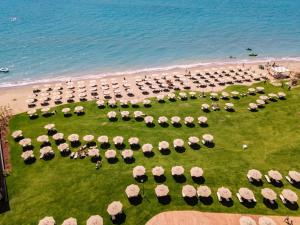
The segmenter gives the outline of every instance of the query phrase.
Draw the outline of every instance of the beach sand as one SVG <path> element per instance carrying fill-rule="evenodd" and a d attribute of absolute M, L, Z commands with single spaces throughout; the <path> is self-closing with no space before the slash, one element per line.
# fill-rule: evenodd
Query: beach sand
<path fill-rule="evenodd" d="M 28 107 L 26 101 L 27 97 L 32 94 L 33 87 L 35 84 L 30 85 L 0 88 L 0 106 L 8 106 L 12 109 L 12 113 L 15 114 L 28 111 Z M 125 76 L 126 79 L 132 86 L 134 97 L 130 97 L 126 96 L 125 99 L 135 99 L 140 100 L 146 98 L 155 96 L 155 94 L 151 94 L 146 96 L 142 95 L 135 84 L 135 77 L 138 76 L 144 77 L 145 75 L 149 76 L 150 75 L 157 74 L 158 76 L 162 76 L 168 74 L 172 74 L 176 72 L 180 74 L 185 74 L 186 69 L 180 68 L 175 69 L 154 71 L 148 71 L 117 76 L 95 77 L 91 79 L 95 80 L 115 78 L 121 84 Z M 250 68 L 251 71 L 254 71 L 259 74 L 267 74 L 267 70 L 260 70 L 257 65 L 265 65 L 266 62 L 256 62 L 249 62 L 243 65 L 241 62 L 226 64 L 226 65 L 217 63 L 213 64 L 197 66 L 188 68 L 188 69 L 192 74 L 198 71 L 209 70 L 213 68 L 218 68 L 239 67 Z M 284 66 L 293 71 L 300 72 L 300 61 L 276 61 L 276 65 Z M 213 88 L 209 87 L 201 90 L 202 91 L 219 91 L 226 87 L 217 86 Z M 62 82 L 54 82 L 49 84 L 53 86 L 57 83 L 64 83 Z M 40 85 L 38 81 L 36 82 L 41 87 L 47 83 L 40 83 Z M 87 100 L 91 100 L 93 96 L 88 96 Z M 48 106 L 50 107 L 55 106 L 53 102 Z M 37 105 L 35 109 L 42 108 L 40 105 Z M 86 80 L 83 75 L 82 79 L 77 80 Z M 75 101 L 79 101 L 77 98 Z M 271 62 L 274 63 L 274 61 Z"/>

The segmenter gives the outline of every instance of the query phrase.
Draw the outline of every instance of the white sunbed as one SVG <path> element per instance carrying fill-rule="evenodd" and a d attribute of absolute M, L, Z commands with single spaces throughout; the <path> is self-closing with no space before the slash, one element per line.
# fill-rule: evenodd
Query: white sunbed
<path fill-rule="evenodd" d="M 290 183 L 293 184 L 293 183 L 292 179 L 288 176 L 285 176 L 286 180 Z"/>
<path fill-rule="evenodd" d="M 253 182 L 253 179 L 249 176 L 247 174 L 247 177 L 249 181 L 249 182 Z"/>
<path fill-rule="evenodd" d="M 243 201 L 243 200 L 239 193 L 236 193 L 236 195 L 240 203 L 244 202 Z"/>
<path fill-rule="evenodd" d="M 219 193 L 217 191 L 217 196 L 220 203 L 222 200 L 222 199 Z"/>
<path fill-rule="evenodd" d="M 280 199 L 282 200 L 283 204 L 286 204 L 286 201 L 284 197 L 282 196 L 284 195 L 279 195 Z"/>
<path fill-rule="evenodd" d="M 268 175 L 265 175 L 265 179 L 266 179 L 268 183 L 271 183 L 271 181 Z"/>

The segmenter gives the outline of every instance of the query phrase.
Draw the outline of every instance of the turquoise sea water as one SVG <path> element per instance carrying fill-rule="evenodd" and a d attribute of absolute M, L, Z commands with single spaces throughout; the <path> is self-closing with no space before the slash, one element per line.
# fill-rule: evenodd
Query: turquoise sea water
<path fill-rule="evenodd" d="M 272 57 L 280 58 L 285 57 L 300 57 L 300 1 L 296 0 L 154 0 L 150 1 L 142 0 L 0 0 L 0 67 L 7 67 L 12 71 L 7 74 L 0 74 L 0 82 L 1 86 L 17 82 L 25 82 L 36 81 L 40 79 L 53 79 L 63 76 L 77 76 L 81 74 L 96 74 L 184 64 L 190 64 L 211 61 L 227 61 L 230 55 L 246 60 L 249 58 L 245 48 L 250 47 L 263 58 Z"/>

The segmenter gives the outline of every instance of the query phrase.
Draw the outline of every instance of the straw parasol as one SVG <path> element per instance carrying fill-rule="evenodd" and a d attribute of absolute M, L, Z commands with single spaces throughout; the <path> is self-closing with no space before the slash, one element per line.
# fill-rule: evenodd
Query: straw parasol
<path fill-rule="evenodd" d="M 276 170 L 272 170 L 268 171 L 268 176 L 269 174 L 270 178 L 276 181 L 278 181 L 282 180 L 282 175 Z"/>
<path fill-rule="evenodd" d="M 153 123 L 153 117 L 151 116 L 146 116 L 144 119 L 144 120 L 146 124 L 150 124 Z"/>
<path fill-rule="evenodd" d="M 199 186 L 197 190 L 197 193 L 199 197 L 206 197 L 206 198 L 210 196 L 211 194 L 211 190 L 208 186 L 202 185 L 204 186 Z"/>
<path fill-rule="evenodd" d="M 59 145 L 58 148 L 61 152 L 65 151 L 69 149 L 69 145 L 67 143 L 63 143 Z"/>
<path fill-rule="evenodd" d="M 142 151 L 145 153 L 148 152 L 152 152 L 153 147 L 152 144 L 146 143 L 148 144 L 144 144 L 142 147 Z"/>
<path fill-rule="evenodd" d="M 44 217 L 44 218 L 40 220 L 38 225 L 55 225 L 55 221 L 53 217 Z"/>
<path fill-rule="evenodd" d="M 164 150 L 169 148 L 169 143 L 166 141 L 162 141 L 160 142 L 159 143 L 159 150 Z"/>
<path fill-rule="evenodd" d="M 258 99 L 257 98 L 256 103 L 258 106 L 262 106 L 265 105 L 265 101 L 260 99 Z"/>
<path fill-rule="evenodd" d="M 200 116 L 199 118 L 198 116 L 198 123 L 201 124 L 206 124 L 208 119 L 206 119 L 208 118 L 204 116 Z"/>
<path fill-rule="evenodd" d="M 145 99 L 143 102 L 144 106 L 145 104 L 146 106 L 151 104 L 151 101 L 149 99 Z"/>
<path fill-rule="evenodd" d="M 121 213 L 122 213 L 123 207 L 122 203 L 119 201 L 114 201 L 108 205 L 107 211 L 110 216 L 115 216 Z"/>
<path fill-rule="evenodd" d="M 146 170 L 144 166 L 137 166 L 133 168 L 133 176 L 134 178 L 142 176 L 144 176 L 146 172 Z"/>
<path fill-rule="evenodd" d="M 263 216 L 264 217 L 259 217 L 258 223 L 260 224 L 258 225 L 277 225 L 277 224 L 274 220 L 269 217 Z"/>
<path fill-rule="evenodd" d="M 249 109 L 252 110 L 256 110 L 258 106 L 256 105 L 258 104 L 253 103 L 249 103 Z"/>
<path fill-rule="evenodd" d="M 46 156 L 50 155 L 54 155 L 54 151 L 53 151 L 51 146 L 46 146 L 40 149 L 40 158 L 44 158 Z"/>
<path fill-rule="evenodd" d="M 167 186 L 163 184 L 159 184 L 161 185 L 157 185 L 155 189 L 156 196 L 159 197 L 163 197 L 168 195 L 169 191 L 169 190 L 168 186 Z"/>
<path fill-rule="evenodd" d="M 74 218 L 71 217 L 63 221 L 62 225 L 77 225 L 77 220 Z"/>
<path fill-rule="evenodd" d="M 31 117 L 35 115 L 37 111 L 36 109 L 32 109 L 28 111 L 27 110 L 27 114 Z"/>
<path fill-rule="evenodd" d="M 182 195 L 183 197 L 187 197 L 191 198 L 196 196 L 197 193 L 195 188 L 191 185 L 184 185 L 182 188 Z"/>
<path fill-rule="evenodd" d="M 82 106 L 77 106 L 74 108 L 74 112 L 77 113 L 82 113 L 84 111 L 84 107 Z"/>
<path fill-rule="evenodd" d="M 86 223 L 86 225 L 103 225 L 103 218 L 101 216 L 97 215 L 92 215 L 94 216 L 90 216 Z"/>
<path fill-rule="evenodd" d="M 48 124 L 43 127 L 47 130 L 54 130 L 55 128 L 55 124 Z"/>
<path fill-rule="evenodd" d="M 210 106 L 207 104 L 205 103 L 201 105 L 201 108 L 204 110 L 208 110 Z"/>
<path fill-rule="evenodd" d="M 290 202 L 293 203 L 298 201 L 298 197 L 296 193 L 293 191 L 289 189 L 284 189 L 281 193 L 284 198 Z"/>
<path fill-rule="evenodd" d="M 171 117 L 171 123 L 174 124 L 180 123 L 180 117 L 176 116 L 172 116 L 174 117 Z"/>
<path fill-rule="evenodd" d="M 104 135 L 101 136 L 99 136 L 98 139 L 97 139 L 100 144 L 108 143 L 108 139 L 109 141 L 108 136 Z"/>
<path fill-rule="evenodd" d="M 105 105 L 105 102 L 102 100 L 97 100 L 96 103 L 98 107 L 101 107 Z"/>
<path fill-rule="evenodd" d="M 225 107 L 228 109 L 232 109 L 234 106 L 234 104 L 232 103 L 225 103 Z"/>
<path fill-rule="evenodd" d="M 185 120 L 185 124 L 189 124 L 193 123 L 194 119 L 193 117 L 189 116 L 187 117 L 185 117 L 184 122 Z"/>
<path fill-rule="evenodd" d="M 210 92 L 210 98 L 214 99 L 218 98 L 218 93 L 216 93 L 212 92 L 211 94 Z"/>
<path fill-rule="evenodd" d="M 188 138 L 188 144 L 190 145 L 197 144 L 199 142 L 199 138 L 194 136 L 192 136 Z"/>
<path fill-rule="evenodd" d="M 64 114 L 68 114 L 70 112 L 70 108 L 63 108 L 62 111 Z"/>
<path fill-rule="evenodd" d="M 176 149 L 176 147 L 180 147 L 179 148 L 184 146 L 184 141 L 181 139 L 176 139 L 173 141 L 173 145 Z"/>
<path fill-rule="evenodd" d="M 300 173 L 296 171 L 289 171 L 289 173 L 288 174 L 291 179 L 296 182 L 300 182 Z"/>
<path fill-rule="evenodd" d="M 130 113 L 128 112 L 130 111 L 121 111 L 121 114 L 122 118 L 128 118 Z"/>
<path fill-rule="evenodd" d="M 249 200 L 253 200 L 255 198 L 253 193 L 250 189 L 246 188 L 240 188 L 238 192 L 239 192 L 240 196 L 244 199 Z"/>
<path fill-rule="evenodd" d="M 194 177 L 202 177 L 203 175 L 203 169 L 199 167 L 192 167 L 190 171 L 191 176 Z"/>
<path fill-rule="evenodd" d="M 45 143 L 49 142 L 49 139 L 47 135 L 41 135 L 37 137 L 37 141 L 41 143 Z"/>
<path fill-rule="evenodd" d="M 62 140 L 63 140 L 64 136 L 64 134 L 62 133 L 57 133 L 52 136 L 55 141 Z"/>
<path fill-rule="evenodd" d="M 105 157 L 108 159 L 111 159 L 116 157 L 116 151 L 111 149 L 109 151 L 108 149 L 105 153 Z"/>
<path fill-rule="evenodd" d="M 213 137 L 211 134 L 204 134 L 202 137 L 204 143 L 212 143 L 214 138 Z"/>
<path fill-rule="evenodd" d="M 220 196 L 221 197 L 226 199 L 230 199 L 232 195 L 231 191 L 227 188 L 223 187 L 222 187 L 218 189 L 217 192 Z"/>
<path fill-rule="evenodd" d="M 248 171 L 247 176 L 247 177 L 258 181 L 262 179 L 262 175 L 261 172 L 255 169 L 252 169 Z"/>
<path fill-rule="evenodd" d="M 168 119 L 168 118 L 164 116 L 160 116 L 158 119 L 158 123 L 167 123 Z"/>
<path fill-rule="evenodd" d="M 152 174 L 155 176 L 160 176 L 164 175 L 164 171 L 163 167 L 159 166 L 157 166 L 152 169 Z"/>
<path fill-rule="evenodd" d="M 116 118 L 116 114 L 117 116 L 116 112 L 112 111 L 111 111 L 107 113 L 107 116 L 109 119 Z"/>
<path fill-rule="evenodd" d="M 115 136 L 113 139 L 113 141 L 115 145 L 122 144 L 124 140 L 125 139 L 121 136 Z"/>
<path fill-rule="evenodd" d="M 31 139 L 29 138 L 25 138 L 21 140 L 20 139 L 19 144 L 24 147 L 32 145 L 31 144 Z"/>
<path fill-rule="evenodd" d="M 263 95 L 259 96 L 260 101 L 261 100 L 266 101 L 268 100 L 268 96 L 264 95 Z"/>
<path fill-rule="evenodd" d="M 94 140 L 94 136 L 92 135 L 85 135 L 83 138 L 84 141 L 89 142 L 93 141 Z"/>
<path fill-rule="evenodd" d="M 172 176 L 180 176 L 184 174 L 184 168 L 181 166 L 174 166 L 173 168 L 172 166 L 171 172 Z"/>
<path fill-rule="evenodd" d="M 168 95 L 168 99 L 175 99 L 176 95 L 173 93 L 169 93 Z"/>
<path fill-rule="evenodd" d="M 121 154 L 124 159 L 131 158 L 133 157 L 133 151 L 130 149 L 127 149 L 123 150 Z"/>
<path fill-rule="evenodd" d="M 21 154 L 21 159 L 22 157 L 24 161 L 26 161 L 32 158 L 35 158 L 34 154 L 32 150 L 28 150 L 30 151 L 26 151 Z"/>
<path fill-rule="evenodd" d="M 240 221 L 239 219 L 240 225 L 256 225 L 255 219 L 254 221 L 251 217 L 245 216 L 240 217 Z"/>
<path fill-rule="evenodd" d="M 125 190 L 125 192 L 128 198 L 137 197 L 139 195 L 140 189 L 138 185 L 132 184 L 128 186 L 127 186 Z"/>
<path fill-rule="evenodd" d="M 221 92 L 222 98 L 228 98 L 229 96 L 230 95 L 226 92 L 222 92 L 222 94 Z"/>
<path fill-rule="evenodd" d="M 248 91 L 249 94 L 254 94 L 256 92 L 255 88 L 249 88 Z"/>
<path fill-rule="evenodd" d="M 232 91 L 231 94 L 233 97 L 237 97 L 239 94 L 239 92 L 237 91 Z"/>
<path fill-rule="evenodd" d="M 283 92 L 278 92 L 277 94 L 279 99 L 280 98 L 281 99 L 286 97 L 286 94 Z"/>
<path fill-rule="evenodd" d="M 13 132 L 11 136 L 15 139 L 20 137 L 24 137 L 23 136 L 22 130 L 17 130 Z"/>
<path fill-rule="evenodd" d="M 144 113 L 140 111 L 134 111 L 134 116 L 135 118 L 139 118 L 145 115 L 144 114 Z"/>
<path fill-rule="evenodd" d="M 100 153 L 99 155 L 99 149 L 95 148 L 90 149 L 88 151 L 88 155 L 91 157 L 99 157 Z"/>
<path fill-rule="evenodd" d="M 261 191 L 262 196 L 266 199 L 270 201 L 275 201 L 277 197 L 277 195 L 272 189 L 268 188 L 263 188 Z"/>
<path fill-rule="evenodd" d="M 131 137 L 131 139 L 130 137 L 128 141 L 130 145 L 138 145 L 139 143 L 139 139 L 136 137 Z"/>
<path fill-rule="evenodd" d="M 79 135 L 77 134 L 72 134 L 68 136 L 68 140 L 71 142 L 74 142 L 79 141 Z"/>

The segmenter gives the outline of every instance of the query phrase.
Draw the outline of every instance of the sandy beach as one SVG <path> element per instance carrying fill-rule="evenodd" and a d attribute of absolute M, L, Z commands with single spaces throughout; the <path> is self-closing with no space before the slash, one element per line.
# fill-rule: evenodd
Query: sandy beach
<path fill-rule="evenodd" d="M 267 71 L 259 69 L 258 65 L 266 65 L 265 61 L 261 62 L 255 61 L 254 62 L 242 63 L 240 62 L 224 64 L 217 63 L 208 65 L 196 66 L 184 69 L 185 68 L 175 68 L 168 70 L 150 71 L 146 71 L 142 72 L 123 75 L 99 77 L 95 76 L 92 80 L 100 81 L 113 79 L 119 83 L 123 82 L 126 76 L 126 82 L 130 84 L 133 94 L 134 95 L 130 97 L 126 96 L 122 97 L 123 99 L 130 100 L 132 99 L 139 100 L 157 95 L 152 93 L 146 96 L 142 95 L 135 84 L 137 76 L 142 77 L 149 76 L 153 75 L 159 77 L 166 76 L 174 74 L 180 74 L 182 75 L 189 71 L 193 74 L 209 70 L 228 69 L 232 67 L 237 68 L 244 68 L 248 69 L 254 73 L 268 76 L 268 78 L 272 79 L 267 73 Z M 40 83 L 37 80 L 36 84 L 25 85 L 23 86 L 8 87 L 0 88 L 0 106 L 9 106 L 12 110 L 13 114 L 16 114 L 27 111 L 29 109 L 26 101 L 32 94 L 33 88 L 37 85 L 41 88 L 47 86 L 54 87 L 58 83 L 66 86 L 65 82 Z M 276 65 L 284 66 L 293 72 L 300 72 L 300 61 L 281 61 L 275 61 Z M 209 91 L 219 91 L 225 88 L 227 86 L 219 86 L 215 87 L 208 87 L 200 90 L 206 92 Z M 74 80 L 74 82 L 83 81 L 88 83 L 91 78 L 85 78 L 82 75 L 82 79 Z M 87 95 L 87 100 L 95 99 L 95 97 Z M 201 91 L 195 87 L 192 86 L 190 90 Z M 43 107 L 38 104 L 33 108 L 38 109 Z M 49 107 L 55 106 L 54 102 L 50 102 Z M 103 96 L 98 96 L 97 99 L 103 99 Z M 80 100 L 75 98 L 75 102 Z M 65 101 L 60 104 L 66 103 Z M 271 62 L 273 65 L 274 61 Z"/>

